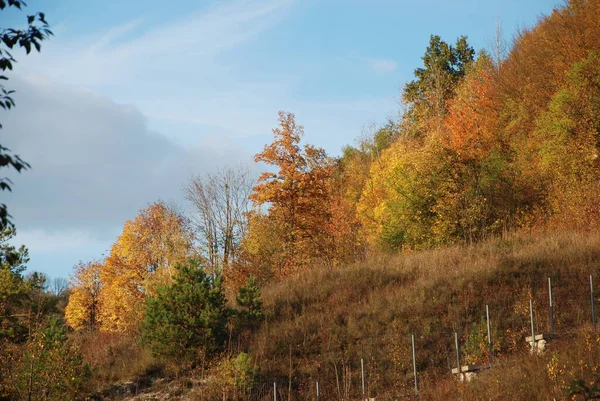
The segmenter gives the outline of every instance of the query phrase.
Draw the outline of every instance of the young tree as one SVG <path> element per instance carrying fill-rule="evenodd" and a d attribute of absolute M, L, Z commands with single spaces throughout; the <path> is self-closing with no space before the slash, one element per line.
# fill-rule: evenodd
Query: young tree
<path fill-rule="evenodd" d="M 248 169 L 241 166 L 237 168 L 226 167 L 215 174 L 208 174 L 204 177 L 197 177 L 191 180 L 184 189 L 186 198 L 192 205 L 194 209 L 192 220 L 196 238 L 200 243 L 200 248 L 206 262 L 207 271 L 214 275 L 223 270 L 229 268 L 238 256 L 240 243 L 246 231 L 248 223 L 248 213 L 250 209 L 250 202 L 248 198 L 252 190 L 252 180 Z"/>
<path fill-rule="evenodd" d="M 262 308 L 261 292 L 254 277 L 250 276 L 245 286 L 240 287 L 236 300 L 237 304 L 242 308 L 238 313 L 241 318 L 243 325 L 253 326 L 263 318 L 264 314 Z"/>
<path fill-rule="evenodd" d="M 228 335 L 225 326 L 228 313 L 226 306 L 226 299 L 222 289 L 220 277 L 214 278 L 207 274 L 198 262 L 190 261 L 177 266 L 177 273 L 172 284 L 160 286 L 155 295 L 150 296 L 146 301 L 145 316 L 142 326 L 142 340 L 156 356 L 186 360 L 193 363 L 196 356 L 200 354 L 208 356 L 213 352 L 221 348 Z"/>
<path fill-rule="evenodd" d="M 52 35 L 44 14 L 40 12 L 33 15 L 27 15 L 27 29 L 1 28 L 0 26 L 0 107 L 9 110 L 16 105 L 11 95 L 14 91 L 7 89 L 1 82 L 7 80 L 6 71 L 13 69 L 13 65 L 16 61 L 11 53 L 13 48 L 17 47 L 24 48 L 27 54 L 30 53 L 32 46 L 39 52 L 41 48 L 41 42 Z M 19 172 L 30 167 L 30 165 L 5 147 L 0 144 L 0 168 L 8 167 L 14 169 Z M 7 207 L 4 203 L 0 203 L 0 229 L 4 229 L 7 225 L 11 224 L 8 212 Z M 27 4 L 21 0 L 0 0 L 0 11 L 12 6 L 19 9 Z M 5 177 L 0 177 L 0 190 L 11 190 L 12 181 Z M 2 124 L 0 124 L 0 129 L 2 129 Z"/>

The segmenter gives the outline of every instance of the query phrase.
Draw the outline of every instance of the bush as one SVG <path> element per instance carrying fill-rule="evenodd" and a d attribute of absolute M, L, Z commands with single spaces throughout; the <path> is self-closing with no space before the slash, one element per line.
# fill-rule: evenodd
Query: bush
<path fill-rule="evenodd" d="M 216 366 L 210 379 L 206 382 L 204 390 L 206 396 L 212 399 L 235 400 L 246 399 L 249 393 L 256 382 L 258 374 L 258 369 L 253 363 L 249 355 L 243 352 L 238 354 L 236 358 L 227 357 L 220 361 Z"/>
<path fill-rule="evenodd" d="M 79 349 L 67 337 L 65 326 L 54 316 L 50 316 L 45 327 L 37 333 L 26 343 L 22 354 L 16 354 L 7 375 L 10 379 L 3 391 L 0 387 L 0 397 L 8 395 L 9 399 L 20 400 L 59 400 L 63 401 L 81 399 L 89 374 L 89 370 L 83 362 Z"/>

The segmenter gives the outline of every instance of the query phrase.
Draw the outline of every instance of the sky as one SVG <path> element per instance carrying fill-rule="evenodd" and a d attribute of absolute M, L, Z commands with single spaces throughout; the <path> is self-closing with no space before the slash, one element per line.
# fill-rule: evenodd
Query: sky
<path fill-rule="evenodd" d="M 464 34 L 476 50 L 491 48 L 499 21 L 505 41 L 510 45 L 514 36 L 563 3 L 552 0 L 457 1 L 427 0 L 237 0 L 168 2 L 153 0 L 112 3 L 75 0 L 29 0 L 24 12 L 0 10 L 0 29 L 23 27 L 28 13 L 44 11 L 55 35 L 43 45 L 40 54 L 14 53 L 18 62 L 5 85 L 14 91 L 15 108 L 8 112 L 0 110 L 1 142 L 31 164 L 31 169 L 21 174 L 7 173 L 14 183 L 13 193 L 2 192 L 2 202 L 6 203 L 19 231 L 14 244 L 26 244 L 31 255 L 28 271 L 40 271 L 52 277 L 69 277 L 76 262 L 105 257 L 128 219 L 134 218 L 140 209 L 159 199 L 186 209 L 182 187 L 192 178 L 224 167 L 252 163 L 253 156 L 271 141 L 279 110 L 292 111 L 305 130 L 304 142 L 325 148 L 333 156 L 373 127 L 399 117 L 401 88 L 413 78 L 432 33 L 451 43 Z"/>

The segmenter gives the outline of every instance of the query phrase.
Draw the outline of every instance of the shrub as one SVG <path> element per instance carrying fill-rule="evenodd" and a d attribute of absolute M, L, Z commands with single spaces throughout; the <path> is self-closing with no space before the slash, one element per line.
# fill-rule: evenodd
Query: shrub
<path fill-rule="evenodd" d="M 246 399 L 249 393 L 256 382 L 258 374 L 258 368 L 256 368 L 248 354 L 241 352 L 234 358 L 229 357 L 221 360 L 216 366 L 213 372 L 213 376 L 207 382 L 204 391 L 207 396 L 212 399 L 219 398 L 225 400 L 231 400 Z"/>
<path fill-rule="evenodd" d="M 81 399 L 89 374 L 88 368 L 84 364 L 78 347 L 73 344 L 67 337 L 65 326 L 54 316 L 50 316 L 45 327 L 37 333 L 26 343 L 22 354 L 14 358 L 9 376 L 11 380 L 5 391 L 12 400 L 59 400 L 63 401 Z"/>

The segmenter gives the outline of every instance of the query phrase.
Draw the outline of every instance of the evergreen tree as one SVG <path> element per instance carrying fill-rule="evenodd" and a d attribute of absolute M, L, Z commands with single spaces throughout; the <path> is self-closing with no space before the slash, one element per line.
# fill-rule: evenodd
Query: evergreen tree
<path fill-rule="evenodd" d="M 193 361 L 195 354 L 209 354 L 220 349 L 227 337 L 225 326 L 228 313 L 226 306 L 226 299 L 223 292 L 221 277 L 214 279 L 205 272 L 198 262 L 191 261 L 178 266 L 174 282 L 170 285 L 162 286 L 157 289 L 157 294 L 146 299 L 146 308 L 145 319 L 142 325 L 142 340 L 156 356 Z"/>
<path fill-rule="evenodd" d="M 404 116 L 404 130 L 418 136 L 434 128 L 439 128 L 446 114 L 447 108 L 446 102 L 453 97 L 455 88 L 461 78 L 465 76 L 468 64 L 474 60 L 475 50 L 469 45 L 465 36 L 461 36 L 453 46 L 445 42 L 437 35 L 431 35 L 430 42 L 422 59 L 424 66 L 413 71 L 416 79 L 405 85 L 403 99 L 408 104 L 408 109 Z"/>
<path fill-rule="evenodd" d="M 243 308 L 238 313 L 244 325 L 253 326 L 265 316 L 262 309 L 261 291 L 252 275 L 248 280 L 246 285 L 240 288 L 236 300 L 238 305 Z"/>

